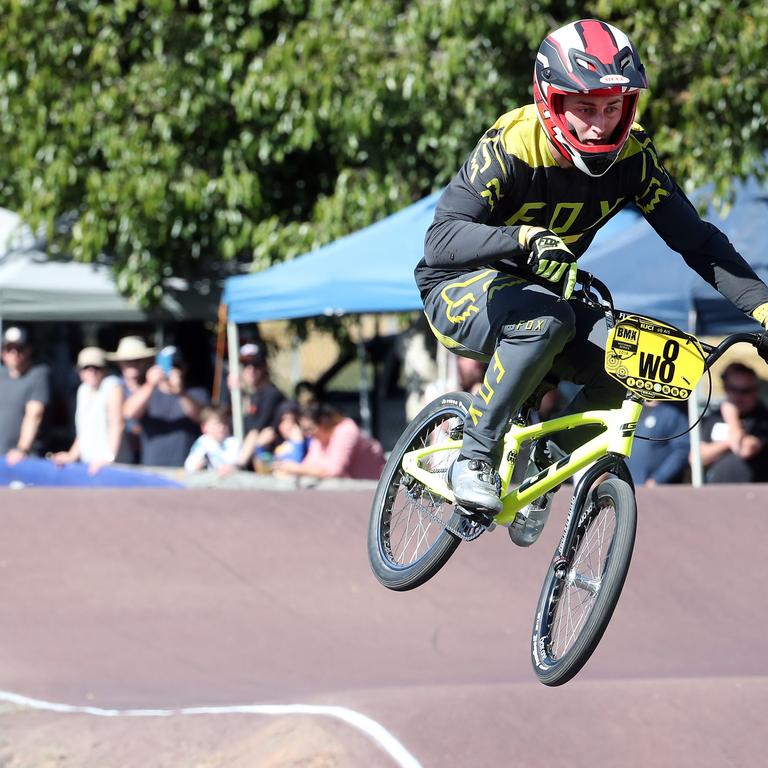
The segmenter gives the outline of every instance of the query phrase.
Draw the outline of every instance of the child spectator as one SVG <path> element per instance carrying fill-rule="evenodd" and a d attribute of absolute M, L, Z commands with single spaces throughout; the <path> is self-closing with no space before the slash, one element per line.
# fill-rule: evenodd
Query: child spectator
<path fill-rule="evenodd" d="M 316 404 L 301 412 L 300 421 L 304 434 L 311 438 L 307 454 L 302 462 L 286 461 L 275 462 L 274 468 L 283 474 L 300 475 L 321 478 L 332 478 L 378 479 L 384 464 L 382 448 L 378 442 L 362 432 L 355 422 L 327 404 Z"/>
<path fill-rule="evenodd" d="M 225 407 L 204 407 L 201 413 L 201 436 L 194 442 L 184 463 L 184 469 L 189 472 L 195 472 L 207 469 L 215 469 L 220 476 L 224 476 L 237 470 L 237 460 L 240 447 L 238 440 L 230 435 L 231 427 L 229 412 Z"/>
<path fill-rule="evenodd" d="M 277 429 L 282 441 L 277 447 L 274 454 L 275 460 L 300 462 L 305 458 L 310 440 L 305 435 L 300 424 L 300 412 L 297 402 L 285 402 L 278 410 L 278 425 Z"/>
<path fill-rule="evenodd" d="M 266 467 L 272 468 L 271 462 L 301 462 L 307 454 L 309 439 L 304 434 L 299 421 L 300 408 L 296 402 L 286 401 L 278 408 L 277 419 L 277 432 L 281 440 L 276 447 L 273 455 L 265 455 L 265 449 L 257 449 L 255 456 L 255 466 L 258 471 Z M 279 477 L 282 473 L 278 469 L 274 473 Z"/>
<path fill-rule="evenodd" d="M 81 383 L 77 391 L 75 416 L 76 436 L 70 450 L 56 453 L 52 457 L 55 463 L 61 465 L 74 462 L 79 460 L 87 464 L 89 473 L 94 474 L 102 467 L 115 461 L 119 448 L 123 430 L 122 408 L 123 394 L 119 378 L 108 374 L 106 353 L 98 347 L 86 347 L 78 354 L 77 365 Z"/>

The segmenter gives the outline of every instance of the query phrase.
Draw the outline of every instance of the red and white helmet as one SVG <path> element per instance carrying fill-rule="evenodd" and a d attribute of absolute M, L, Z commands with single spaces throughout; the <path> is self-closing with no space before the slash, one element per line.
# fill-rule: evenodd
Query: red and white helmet
<path fill-rule="evenodd" d="M 628 137 L 635 115 L 639 91 L 648 87 L 644 68 L 634 47 L 626 35 L 615 27 L 599 20 L 581 20 L 569 24 L 549 34 L 539 48 L 534 71 L 533 92 L 539 119 L 548 137 L 555 147 L 580 170 L 593 177 L 604 175 L 615 161 Z M 568 125 L 563 112 L 563 95 L 585 92 L 593 96 L 624 95 L 621 119 L 608 144 L 592 145 L 580 143 L 573 128 Z"/>

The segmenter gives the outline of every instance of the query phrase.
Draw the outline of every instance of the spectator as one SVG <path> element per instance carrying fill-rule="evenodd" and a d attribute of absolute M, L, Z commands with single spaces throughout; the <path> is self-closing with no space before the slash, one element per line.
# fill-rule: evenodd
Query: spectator
<path fill-rule="evenodd" d="M 681 409 L 670 403 L 652 400 L 646 403 L 639 423 L 628 466 L 636 484 L 648 486 L 663 484 L 679 483 L 688 464 L 689 439 L 687 434 L 675 440 L 658 442 L 636 439 L 642 436 L 651 437 L 656 439 L 671 437 L 685 432 L 688 427 L 687 418 Z"/>
<path fill-rule="evenodd" d="M 305 435 L 300 423 L 300 410 L 297 402 L 285 401 L 278 409 L 278 424 L 277 431 L 282 440 L 274 450 L 274 461 L 301 462 L 305 458 L 309 444 L 309 440 Z"/>
<path fill-rule="evenodd" d="M 49 397 L 49 373 L 46 365 L 32 363 L 32 353 L 26 330 L 13 326 L 4 331 L 2 345 L 2 367 L 0 371 L 0 451 L 5 454 L 7 464 L 12 466 L 33 452 L 41 423 Z"/>
<path fill-rule="evenodd" d="M 120 339 L 117 349 L 114 353 L 107 354 L 107 359 L 117 363 L 120 369 L 121 377 L 121 385 L 124 401 L 132 395 L 145 383 L 146 372 L 151 365 L 156 352 L 155 348 L 147 347 L 143 339 L 136 336 L 127 336 Z M 124 430 L 116 462 L 128 464 L 141 464 L 141 444 L 140 440 L 141 428 L 139 422 L 134 419 L 127 419 L 124 423 Z"/>
<path fill-rule="evenodd" d="M 195 472 L 207 469 L 214 469 L 219 476 L 223 477 L 238 470 L 237 462 L 240 448 L 239 441 L 231 435 L 231 423 L 229 411 L 226 407 L 215 407 L 209 406 L 202 409 L 201 416 L 201 428 L 202 434 L 195 441 L 184 463 L 184 469 L 189 472 Z"/>
<path fill-rule="evenodd" d="M 304 434 L 311 438 L 307 454 L 302 462 L 288 461 L 275 462 L 274 468 L 281 473 L 322 478 L 340 477 L 362 479 L 378 479 L 384 464 L 383 452 L 379 443 L 363 433 L 355 422 L 327 404 L 316 404 L 301 412 L 300 421 Z"/>
<path fill-rule="evenodd" d="M 274 448 L 278 439 L 277 428 L 277 408 L 285 399 L 283 395 L 272 382 L 268 369 L 266 357 L 263 347 L 254 343 L 247 343 L 240 347 L 239 354 L 241 369 L 240 386 L 243 396 L 244 430 L 245 434 L 239 462 L 242 467 L 249 464 L 257 449 L 265 450 L 271 452 Z M 230 389 L 237 383 L 230 381 Z"/>
<path fill-rule="evenodd" d="M 740 363 L 732 363 L 723 371 L 722 378 L 726 396 L 717 413 L 707 416 L 702 425 L 701 459 L 705 470 L 705 483 L 716 483 L 768 482 L 768 409 L 759 401 L 758 378 L 752 369 Z"/>
<path fill-rule="evenodd" d="M 294 400 L 300 409 L 306 408 L 316 403 L 319 399 L 317 386 L 309 381 L 301 380 L 295 385 L 294 392 Z"/>
<path fill-rule="evenodd" d="M 201 387 L 187 390 L 185 382 L 185 364 L 178 351 L 173 347 L 170 356 L 170 371 L 167 375 L 159 365 L 153 365 L 147 370 L 144 383 L 125 401 L 123 408 L 124 419 L 137 419 L 141 427 L 141 457 L 143 465 L 171 467 L 182 467 L 198 435 L 202 408 L 208 403 L 208 395 Z"/>
<path fill-rule="evenodd" d="M 108 374 L 106 353 L 98 347 L 86 347 L 78 354 L 77 365 L 81 382 L 77 391 L 75 417 L 76 436 L 70 450 L 53 454 L 53 462 L 62 465 L 80 460 L 88 465 L 89 474 L 94 474 L 102 467 L 115 461 L 119 448 L 123 430 L 122 406 L 124 398 L 119 378 Z"/>
<path fill-rule="evenodd" d="M 476 394 L 482 385 L 487 367 L 487 364 L 478 360 L 467 357 L 457 357 L 456 362 L 457 367 L 459 390 L 473 394 Z"/>

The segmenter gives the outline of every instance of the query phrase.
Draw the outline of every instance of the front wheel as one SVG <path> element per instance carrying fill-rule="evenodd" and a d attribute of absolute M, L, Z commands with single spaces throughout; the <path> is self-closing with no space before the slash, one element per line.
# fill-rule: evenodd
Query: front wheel
<path fill-rule="evenodd" d="M 403 456 L 409 451 L 462 440 L 464 419 L 471 403 L 471 396 L 465 393 L 450 393 L 432 402 L 421 411 L 406 429 L 393 449 L 385 466 L 373 500 L 368 533 L 368 552 L 372 570 L 379 581 L 391 590 L 403 591 L 415 588 L 434 576 L 455 551 L 462 539 L 445 528 L 449 525 L 454 528 L 462 522 L 449 501 L 435 494 L 402 470 Z M 458 454 L 458 447 L 452 447 L 432 453 L 420 462 L 421 468 L 445 475 Z"/>
<path fill-rule="evenodd" d="M 538 679 L 548 686 L 562 685 L 576 675 L 588 660 L 600 641 L 618 601 L 629 568 L 635 540 L 637 517 L 634 493 L 628 483 L 617 478 L 611 478 L 601 483 L 588 495 L 583 508 L 574 510 L 578 522 L 573 542 L 562 558 L 556 558 L 550 566 L 538 602 L 532 637 L 532 663 Z"/>

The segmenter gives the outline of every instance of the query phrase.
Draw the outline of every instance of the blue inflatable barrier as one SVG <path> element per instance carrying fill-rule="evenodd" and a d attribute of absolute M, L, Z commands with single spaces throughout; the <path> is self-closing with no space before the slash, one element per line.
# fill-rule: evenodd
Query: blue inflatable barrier
<path fill-rule="evenodd" d="M 27 486 L 41 487 L 64 486 L 89 487 L 149 487 L 182 488 L 186 486 L 176 481 L 163 476 L 121 467 L 105 466 L 93 475 L 89 474 L 87 464 L 77 463 L 59 466 L 48 460 L 35 458 L 25 459 L 12 467 L 7 464 L 4 457 L 0 457 L 0 487 L 12 485 L 16 487 Z"/>

